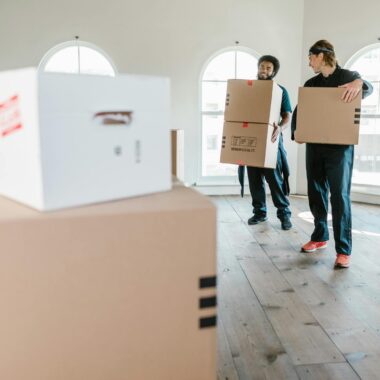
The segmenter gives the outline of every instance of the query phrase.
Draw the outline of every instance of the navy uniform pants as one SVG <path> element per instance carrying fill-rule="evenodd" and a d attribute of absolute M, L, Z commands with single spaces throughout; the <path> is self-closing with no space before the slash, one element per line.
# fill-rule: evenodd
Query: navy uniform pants
<path fill-rule="evenodd" d="M 345 146 L 321 144 L 306 144 L 306 166 L 308 185 L 308 193 L 310 210 L 314 217 L 314 222 L 315 228 L 310 240 L 318 242 L 329 240 L 329 234 L 327 221 L 328 209 L 328 194 L 330 189 L 331 196 L 332 220 L 334 235 L 336 252 L 348 255 L 351 255 L 352 243 L 352 228 L 351 205 L 350 195 L 354 153 L 354 146 Z"/>
<path fill-rule="evenodd" d="M 258 216 L 265 216 L 267 212 L 266 204 L 265 179 L 269 185 L 272 198 L 274 204 L 277 209 L 277 218 L 282 219 L 285 217 L 290 217 L 291 213 L 289 206 L 289 201 L 287 196 L 285 195 L 284 190 L 282 172 L 282 163 L 280 153 L 280 149 L 283 149 L 282 136 L 279 136 L 279 148 L 277 160 L 277 164 L 275 169 L 265 168 L 247 167 L 247 171 L 250 191 L 252 198 L 253 213 Z"/>

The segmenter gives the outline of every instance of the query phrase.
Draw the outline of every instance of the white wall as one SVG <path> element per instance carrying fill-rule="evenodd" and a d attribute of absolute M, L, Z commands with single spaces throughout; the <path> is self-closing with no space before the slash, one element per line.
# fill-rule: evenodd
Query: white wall
<path fill-rule="evenodd" d="M 294 104 L 298 84 L 300 83 L 303 9 L 303 0 L 206 0 L 181 1 L 177 0 L 115 0 L 111 1 L 87 0 L 68 0 L 64 1 L 48 0 L 30 0 L 26 1 L 0 0 L 0 70 L 33 65 L 37 65 L 44 54 L 53 46 L 79 35 L 82 40 L 96 44 L 111 56 L 120 72 L 152 74 L 169 76 L 172 81 L 172 127 L 185 129 L 185 180 L 189 183 L 196 182 L 198 174 L 198 156 L 200 147 L 199 88 L 199 77 L 203 64 L 212 54 L 221 49 L 233 45 L 237 39 L 241 45 L 254 49 L 260 54 L 272 54 L 278 56 L 282 65 L 278 80 L 287 87 Z M 288 131 L 285 143 L 287 147 L 291 168 L 297 167 L 297 150 L 294 143 L 290 144 Z M 296 174 L 293 169 L 291 179 L 292 190 L 295 190 Z"/>
<path fill-rule="evenodd" d="M 333 44 L 337 53 L 338 61 L 341 66 L 344 66 L 350 57 L 363 47 L 377 42 L 380 35 L 379 21 L 380 7 L 380 0 L 367 0 L 360 3 L 355 0 L 320 0 L 316 2 L 306 0 L 304 7 L 304 34 L 302 59 L 302 83 L 314 75 L 308 65 L 308 49 L 315 42 L 320 39 L 327 39 Z M 300 146 L 298 152 L 298 163 L 297 192 L 301 194 L 306 194 L 307 190 L 307 184 L 305 170 L 305 146 Z"/>

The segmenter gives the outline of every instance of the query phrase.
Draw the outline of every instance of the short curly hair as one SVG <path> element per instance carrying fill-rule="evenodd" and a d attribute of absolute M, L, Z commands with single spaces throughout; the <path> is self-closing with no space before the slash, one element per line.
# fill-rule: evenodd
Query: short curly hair
<path fill-rule="evenodd" d="M 262 62 L 270 62 L 272 63 L 274 68 L 273 71 L 272 78 L 274 78 L 277 74 L 280 68 L 280 64 L 279 60 L 275 57 L 271 55 L 264 55 L 260 57 L 258 61 L 258 68 Z"/>

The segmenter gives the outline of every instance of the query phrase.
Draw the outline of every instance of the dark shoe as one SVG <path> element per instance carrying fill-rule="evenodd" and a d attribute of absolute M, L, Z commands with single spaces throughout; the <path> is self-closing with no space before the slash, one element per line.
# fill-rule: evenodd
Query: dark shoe
<path fill-rule="evenodd" d="M 249 219 L 248 220 L 248 225 L 255 225 L 261 222 L 263 222 L 267 220 L 267 216 L 263 215 L 263 216 L 254 215 Z"/>
<path fill-rule="evenodd" d="M 281 220 L 281 228 L 284 230 L 288 230 L 292 228 L 292 224 L 290 220 L 290 218 L 286 217 L 282 219 Z"/>

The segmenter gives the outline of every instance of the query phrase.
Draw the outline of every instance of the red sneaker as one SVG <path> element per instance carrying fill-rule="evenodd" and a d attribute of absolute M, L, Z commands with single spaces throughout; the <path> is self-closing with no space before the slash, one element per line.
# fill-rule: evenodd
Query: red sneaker
<path fill-rule="evenodd" d="M 339 254 L 339 252 L 336 257 L 335 265 L 335 268 L 348 268 L 350 265 L 350 255 L 343 254 Z"/>
<path fill-rule="evenodd" d="M 309 253 L 314 252 L 317 250 L 326 248 L 327 246 L 327 241 L 319 242 L 309 241 L 309 242 L 302 246 L 301 251 Z"/>

